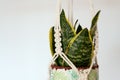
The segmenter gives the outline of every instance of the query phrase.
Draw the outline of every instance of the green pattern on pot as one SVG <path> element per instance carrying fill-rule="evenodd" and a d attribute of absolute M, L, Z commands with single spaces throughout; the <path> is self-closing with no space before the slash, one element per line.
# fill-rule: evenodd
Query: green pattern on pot
<path fill-rule="evenodd" d="M 65 72 L 65 70 L 60 70 L 62 69 L 58 70 L 55 70 L 55 69 L 51 71 L 51 76 L 50 80 L 69 80 L 69 78 Z"/>
<path fill-rule="evenodd" d="M 79 77 L 74 70 L 70 69 L 69 70 L 61 69 L 52 69 L 50 72 L 50 80 L 78 80 L 79 78 Z M 92 69 L 88 77 L 88 80 L 98 80 L 98 69 L 96 68 L 97 69 Z"/>
<path fill-rule="evenodd" d="M 99 72 L 97 68 L 96 69 L 92 69 L 88 77 L 88 80 L 99 80 Z"/>

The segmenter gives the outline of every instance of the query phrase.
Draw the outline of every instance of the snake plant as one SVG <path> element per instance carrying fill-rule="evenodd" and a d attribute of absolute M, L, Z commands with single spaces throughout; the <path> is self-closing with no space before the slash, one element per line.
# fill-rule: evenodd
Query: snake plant
<path fill-rule="evenodd" d="M 62 10 L 60 14 L 60 21 L 61 33 L 60 31 L 61 35 L 61 39 L 62 47 L 64 53 L 69 59 L 76 67 L 89 67 L 91 63 L 93 55 L 94 46 L 93 41 L 94 35 L 95 37 L 95 32 L 97 28 L 97 22 L 99 15 L 100 11 L 98 11 L 94 17 L 93 17 L 90 29 L 89 31 L 87 28 L 81 28 L 83 27 L 81 25 L 78 25 L 77 29 L 75 29 L 76 25 L 76 24 L 78 20 L 76 22 L 74 26 L 72 25 L 71 24 L 66 17 L 65 14 L 64 10 Z M 51 28 L 49 32 L 50 48 L 52 55 L 54 55 L 55 51 L 55 43 L 54 38 L 55 40 L 54 33 L 55 33 L 54 30 L 54 26 L 52 27 Z M 59 56 L 56 60 L 56 65 L 61 66 L 70 66 L 60 57 Z"/>

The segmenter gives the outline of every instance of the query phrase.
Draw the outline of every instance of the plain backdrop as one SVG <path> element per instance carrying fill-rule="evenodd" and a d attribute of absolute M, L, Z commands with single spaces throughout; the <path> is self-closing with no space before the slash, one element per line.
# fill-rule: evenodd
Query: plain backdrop
<path fill-rule="evenodd" d="M 48 80 L 48 76 L 49 76 L 48 72 L 49 70 L 48 69 L 49 63 L 52 58 L 51 57 L 49 46 L 49 40 L 48 36 L 49 30 L 51 26 L 55 25 L 56 15 L 56 0 L 0 0 L 0 80 Z M 99 69 L 99 80 L 120 80 L 120 49 L 120 0 L 93 0 L 94 2 L 95 9 L 96 11 L 101 10 L 100 17 L 98 21 L 99 37 L 99 44 L 98 61 L 100 66 Z M 74 0 L 74 19 L 78 19 L 82 26 L 87 27 L 89 28 L 91 21 L 91 17 L 89 5 L 87 0 Z M 65 3 L 64 6 L 67 2 L 63 2 Z"/>

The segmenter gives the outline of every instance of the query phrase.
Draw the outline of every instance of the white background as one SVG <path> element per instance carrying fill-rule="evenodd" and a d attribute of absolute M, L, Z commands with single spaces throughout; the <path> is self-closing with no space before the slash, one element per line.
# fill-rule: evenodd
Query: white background
<path fill-rule="evenodd" d="M 49 28 L 55 24 L 55 20 L 56 16 L 55 17 L 56 9 L 56 0 L 0 0 L 0 80 L 47 80 L 48 78 L 48 66 L 51 59 L 48 36 Z M 120 0 L 94 0 L 95 7 L 96 11 L 100 9 L 101 11 L 100 17 L 98 22 L 99 32 L 99 50 L 98 59 L 100 67 L 100 80 L 120 80 L 120 49 Z M 84 0 L 79 1 L 76 0 L 73 4 L 78 5 L 78 1 L 80 6 L 78 6 L 74 9 L 75 14 L 74 12 L 75 19 L 79 17 L 79 20 L 83 26 L 89 26 L 91 20 L 89 6 L 88 2 Z"/>

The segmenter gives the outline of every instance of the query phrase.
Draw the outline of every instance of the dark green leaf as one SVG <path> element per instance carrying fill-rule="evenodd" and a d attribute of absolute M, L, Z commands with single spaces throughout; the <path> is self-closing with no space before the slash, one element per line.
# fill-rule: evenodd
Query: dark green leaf
<path fill-rule="evenodd" d="M 65 53 L 68 57 L 73 63 L 75 65 L 77 66 L 75 67 L 89 67 L 91 63 L 92 58 L 93 48 L 91 37 L 89 33 L 87 28 L 84 29 L 71 40 L 67 49 L 66 53 Z"/>
<path fill-rule="evenodd" d="M 90 27 L 90 32 L 92 40 L 93 40 L 94 35 L 95 37 L 95 32 L 97 28 L 97 23 L 100 12 L 99 10 L 92 20 L 91 29 Z"/>
<path fill-rule="evenodd" d="M 67 47 L 70 41 L 76 34 L 75 35 L 75 31 L 73 27 L 72 25 L 71 27 L 71 25 L 66 18 L 64 10 L 63 9 L 60 15 L 60 23 L 61 31 L 61 35 L 62 41 L 61 39 L 62 44 L 62 48 L 64 53 L 65 53 Z M 64 64 L 64 60 L 60 57 L 58 57 L 56 61 L 58 66 L 66 66 Z"/>
<path fill-rule="evenodd" d="M 82 29 L 82 27 L 79 23 L 77 30 L 76 29 L 76 34 L 78 34 Z"/>
<path fill-rule="evenodd" d="M 50 48 L 50 49 L 53 56 L 55 52 L 55 43 L 54 39 L 55 39 L 54 35 L 55 31 L 54 33 L 54 27 L 51 27 L 49 32 L 49 36 Z"/>
<path fill-rule="evenodd" d="M 77 26 L 78 18 L 75 22 L 74 27 L 75 30 L 76 28 L 76 24 Z"/>
<path fill-rule="evenodd" d="M 61 31 L 62 43 L 63 51 L 64 53 L 70 41 L 76 34 L 74 29 L 70 24 L 66 18 L 64 10 L 63 9 L 60 15 L 60 21 Z"/>

